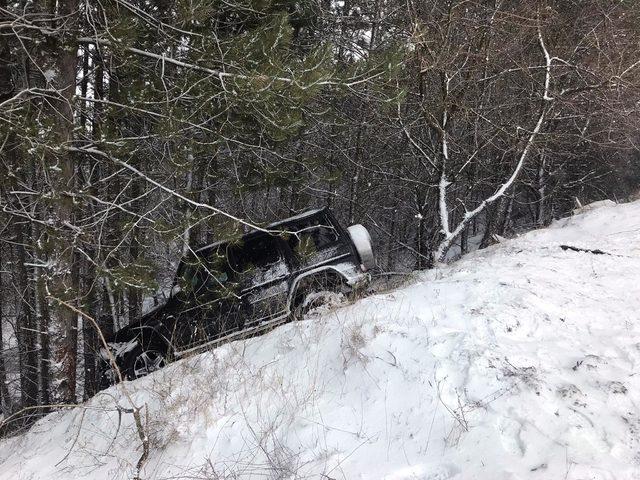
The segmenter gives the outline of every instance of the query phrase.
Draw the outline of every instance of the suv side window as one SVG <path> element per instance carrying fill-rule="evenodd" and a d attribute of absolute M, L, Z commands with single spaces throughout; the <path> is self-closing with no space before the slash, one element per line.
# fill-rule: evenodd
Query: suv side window
<path fill-rule="evenodd" d="M 233 253 L 233 258 L 232 265 L 234 270 L 239 273 L 245 272 L 254 268 L 263 268 L 278 262 L 281 258 L 280 252 L 277 243 L 277 238 L 265 235 L 249 240 L 240 246 L 232 247 Z"/>
<path fill-rule="evenodd" d="M 194 258 L 192 257 L 184 261 L 178 272 L 178 280 L 183 291 L 190 292 L 197 297 L 208 297 L 212 295 L 218 295 L 226 289 L 232 287 L 232 273 L 229 267 L 226 256 L 225 246 L 220 247 L 203 253 Z"/>
<path fill-rule="evenodd" d="M 315 218 L 296 226 L 297 235 L 290 235 L 288 241 L 290 248 L 297 254 L 301 256 L 312 254 L 325 248 L 335 243 L 339 237 L 334 227 L 326 220 L 319 218 Z"/>
<path fill-rule="evenodd" d="M 256 237 L 248 240 L 243 244 L 231 247 L 230 259 L 233 271 L 238 274 L 241 281 L 255 285 L 276 279 L 288 273 L 287 265 L 282 256 L 278 238 L 270 235 L 260 235 Z"/>

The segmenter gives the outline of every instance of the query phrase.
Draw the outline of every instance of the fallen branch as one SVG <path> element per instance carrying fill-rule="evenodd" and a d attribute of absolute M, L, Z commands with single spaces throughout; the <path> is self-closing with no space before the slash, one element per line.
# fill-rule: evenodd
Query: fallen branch
<path fill-rule="evenodd" d="M 567 250 L 578 252 L 582 252 L 589 253 L 597 255 L 602 255 L 619 256 L 621 255 L 616 255 L 606 252 L 603 251 L 599 249 L 588 249 L 567 245 L 560 245 L 561 249 L 566 251 Z"/>

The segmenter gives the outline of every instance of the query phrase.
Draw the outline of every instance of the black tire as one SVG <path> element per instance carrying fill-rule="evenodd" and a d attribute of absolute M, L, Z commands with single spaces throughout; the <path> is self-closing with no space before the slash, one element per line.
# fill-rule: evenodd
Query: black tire
<path fill-rule="evenodd" d="M 292 303 L 291 318 L 294 321 L 302 320 L 307 312 L 326 303 L 326 296 L 331 294 L 342 293 L 348 296 L 353 291 L 338 275 L 332 274 L 321 274 L 305 280 L 298 287 Z M 315 298 L 309 301 L 309 296 L 314 296 Z"/>
<path fill-rule="evenodd" d="M 143 377 L 160 369 L 167 365 L 168 361 L 166 349 L 153 345 L 144 348 L 139 344 L 128 356 L 125 368 L 125 375 L 128 380 L 132 380 Z"/>
<path fill-rule="evenodd" d="M 308 294 L 306 295 L 302 295 L 295 303 L 292 309 L 291 314 L 291 321 L 299 321 L 303 320 L 306 313 L 313 307 L 305 302 Z"/>

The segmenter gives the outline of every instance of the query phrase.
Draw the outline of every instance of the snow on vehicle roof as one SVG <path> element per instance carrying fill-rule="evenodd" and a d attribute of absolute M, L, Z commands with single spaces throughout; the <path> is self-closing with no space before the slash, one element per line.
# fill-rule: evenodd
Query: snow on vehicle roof
<path fill-rule="evenodd" d="M 299 214 L 283 219 L 277 221 L 269 224 L 264 228 L 268 230 L 281 226 L 290 222 L 302 220 L 317 214 L 326 209 L 324 208 L 317 208 L 302 212 Z M 228 242 L 230 239 L 223 239 L 204 246 L 197 249 L 196 252 L 200 252 L 205 250 L 211 248 L 222 245 Z M 251 234 L 257 232 L 258 230 L 253 229 L 243 235 L 243 236 Z"/>

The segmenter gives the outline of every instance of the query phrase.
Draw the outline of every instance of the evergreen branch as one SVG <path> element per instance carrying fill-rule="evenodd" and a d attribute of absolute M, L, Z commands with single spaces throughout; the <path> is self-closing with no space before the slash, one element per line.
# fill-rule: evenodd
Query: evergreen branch
<path fill-rule="evenodd" d="M 95 148 L 88 148 L 66 147 L 69 152 L 76 152 L 103 157 L 108 159 L 132 172 L 144 180 L 171 195 L 197 208 L 203 208 L 225 217 L 235 222 L 248 227 L 254 230 L 266 233 L 285 233 L 294 234 L 296 233 L 284 230 L 269 230 L 256 225 L 206 203 L 198 202 L 187 197 L 174 190 L 169 188 L 153 179 L 128 163 Z"/>

